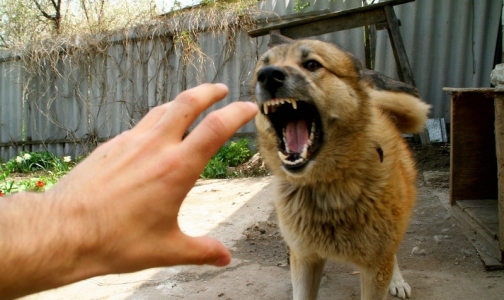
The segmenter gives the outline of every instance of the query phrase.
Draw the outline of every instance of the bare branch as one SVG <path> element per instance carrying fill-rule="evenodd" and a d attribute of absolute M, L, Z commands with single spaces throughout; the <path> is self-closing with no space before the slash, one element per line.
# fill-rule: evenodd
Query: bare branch
<path fill-rule="evenodd" d="M 37 9 L 41 12 L 43 16 L 50 20 L 55 20 L 55 17 L 48 14 L 47 12 L 43 10 L 40 4 L 39 4 L 37 0 L 32 0 L 37 7 Z"/>

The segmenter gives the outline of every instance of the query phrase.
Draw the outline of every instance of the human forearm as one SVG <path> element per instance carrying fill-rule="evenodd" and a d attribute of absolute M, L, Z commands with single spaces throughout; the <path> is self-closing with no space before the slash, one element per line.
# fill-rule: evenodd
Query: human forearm
<path fill-rule="evenodd" d="M 67 284 L 97 275 L 131 272 L 154 267 L 188 264 L 208 264 L 222 267 L 230 262 L 230 254 L 223 244 L 209 237 L 190 237 L 181 232 L 177 220 L 180 205 L 210 158 L 237 129 L 253 118 L 258 108 L 252 103 L 235 102 L 211 113 L 201 121 L 186 138 L 181 138 L 200 113 L 227 95 L 228 89 L 220 84 L 205 84 L 182 93 L 174 100 L 151 110 L 134 128 L 121 134 L 98 148 L 46 193 L 40 194 L 29 194 L 23 193 L 0 200 L 0 298 L 11 298 Z"/>
<path fill-rule="evenodd" d="M 9 299 L 67 284 L 92 276 L 100 274 L 102 266 L 91 261 L 97 258 L 92 252 L 96 250 L 90 234 L 86 237 L 83 236 L 85 220 L 78 208 L 72 205 L 58 203 L 57 199 L 50 199 L 50 194 L 28 193 L 23 193 L 4 198 L 0 202 L 0 299 Z"/>

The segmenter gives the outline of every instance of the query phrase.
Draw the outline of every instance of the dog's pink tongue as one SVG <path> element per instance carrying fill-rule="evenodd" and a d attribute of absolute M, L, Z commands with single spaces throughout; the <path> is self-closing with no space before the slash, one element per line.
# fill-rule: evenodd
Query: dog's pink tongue
<path fill-rule="evenodd" d="M 295 121 L 287 123 L 286 131 L 287 147 L 292 152 L 301 153 L 304 145 L 308 142 L 309 134 L 307 124 L 305 120 L 301 120 Z"/>

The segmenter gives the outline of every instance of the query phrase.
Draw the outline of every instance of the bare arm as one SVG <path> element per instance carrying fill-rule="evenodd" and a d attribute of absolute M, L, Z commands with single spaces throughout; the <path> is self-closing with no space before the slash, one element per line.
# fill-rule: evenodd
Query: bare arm
<path fill-rule="evenodd" d="M 178 212 L 183 200 L 198 178 L 207 161 L 237 129 L 253 118 L 258 109 L 253 104 L 240 102 L 233 103 L 209 115 L 181 142 L 182 135 L 202 111 L 225 96 L 227 92 L 226 86 L 206 84 L 182 93 L 173 101 L 154 109 L 135 127 L 101 146 L 49 191 L 43 194 L 29 193 L 17 194 L 0 201 L 0 299 L 8 299 L 67 284 L 94 276 L 112 273 L 130 272 L 153 267 L 186 264 L 207 264 L 223 266 L 230 262 L 230 253 L 220 242 L 208 237 L 189 237 L 180 231 L 177 221 Z"/>

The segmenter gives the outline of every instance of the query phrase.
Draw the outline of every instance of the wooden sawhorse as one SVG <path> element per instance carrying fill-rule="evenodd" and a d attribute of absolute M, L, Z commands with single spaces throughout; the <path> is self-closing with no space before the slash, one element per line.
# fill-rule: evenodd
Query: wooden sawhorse
<path fill-rule="evenodd" d="M 413 0 L 393 0 L 348 10 L 336 12 L 304 13 L 287 16 L 283 17 L 283 20 L 278 18 L 270 20 L 262 27 L 248 31 L 249 37 L 257 37 L 267 35 L 271 33 L 276 33 L 293 39 L 297 39 L 320 35 L 332 32 L 344 30 L 371 25 L 375 25 L 377 30 L 387 29 L 393 51 L 397 69 L 398 76 L 400 80 L 413 86 L 415 86 L 414 78 L 399 29 L 400 23 L 393 9 L 393 6 L 415 1 Z M 429 143 L 428 135 L 423 132 L 420 136 L 423 145 Z"/>

